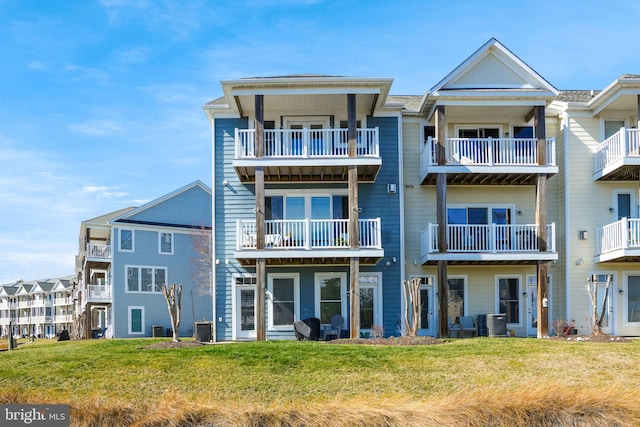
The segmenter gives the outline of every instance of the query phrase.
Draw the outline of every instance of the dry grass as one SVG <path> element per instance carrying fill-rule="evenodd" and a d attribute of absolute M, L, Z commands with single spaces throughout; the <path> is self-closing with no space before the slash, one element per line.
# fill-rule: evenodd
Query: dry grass
<path fill-rule="evenodd" d="M 640 426 L 640 343 L 582 343 L 527 339 L 507 340 L 469 339 L 454 340 L 433 346 L 366 346 L 287 342 L 233 344 L 150 350 L 148 346 L 161 340 L 115 340 L 60 343 L 40 342 L 0 356 L 0 403 L 62 403 L 71 405 L 72 426 L 430 426 Z"/>

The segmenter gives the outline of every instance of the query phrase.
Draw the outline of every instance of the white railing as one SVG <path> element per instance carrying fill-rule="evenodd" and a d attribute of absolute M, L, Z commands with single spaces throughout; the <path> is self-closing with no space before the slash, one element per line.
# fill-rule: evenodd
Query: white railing
<path fill-rule="evenodd" d="M 623 127 L 615 134 L 605 140 L 596 147 L 595 160 L 595 172 L 599 172 L 608 165 L 618 160 L 628 157 L 640 157 L 640 129 L 628 129 Z"/>
<path fill-rule="evenodd" d="M 32 316 L 30 320 L 30 323 L 35 324 L 53 323 L 53 319 L 51 315 L 46 316 L 42 315 L 40 316 Z"/>
<path fill-rule="evenodd" d="M 445 142 L 445 157 L 446 165 L 469 165 L 492 166 L 538 166 L 537 138 L 447 138 Z M 421 158 L 423 166 L 437 165 L 436 153 L 437 147 L 437 139 L 429 138 L 426 144 L 422 146 Z M 546 139 L 546 165 L 556 165 L 555 148 L 555 138 L 551 137 Z"/>
<path fill-rule="evenodd" d="M 348 157 L 347 129 L 306 129 L 290 129 L 264 130 L 264 158 L 291 158 Z M 356 129 L 356 153 L 358 157 L 379 157 L 379 128 L 370 129 Z M 255 129 L 235 129 L 235 159 L 255 158 Z"/>
<path fill-rule="evenodd" d="M 73 321 L 73 314 L 64 314 L 60 315 L 60 314 L 54 316 L 54 323 L 69 323 Z"/>
<path fill-rule="evenodd" d="M 452 225 L 447 225 L 447 252 L 490 253 L 539 252 L 538 235 L 538 226 L 534 224 L 512 225 L 500 225 L 496 224 L 486 225 Z M 422 254 L 439 252 L 438 239 L 438 225 L 430 223 L 422 232 L 421 238 Z M 555 223 L 547 224 L 547 252 L 555 252 Z"/>
<path fill-rule="evenodd" d="M 621 249 L 640 249 L 640 219 L 633 219 L 623 218 L 618 221 L 607 225 L 596 231 L 596 253 L 601 254 Z"/>
<path fill-rule="evenodd" d="M 86 248 L 86 258 L 94 258 L 111 259 L 111 246 L 103 244 L 95 244 L 87 243 Z"/>
<path fill-rule="evenodd" d="M 324 220 L 305 219 L 301 220 L 265 220 L 265 248 L 270 249 L 300 249 L 305 250 L 349 248 L 348 219 L 330 219 Z M 360 248 L 381 248 L 381 237 L 380 218 L 374 219 L 359 219 L 359 226 Z M 237 234 L 236 250 L 256 249 L 256 220 L 237 220 L 236 230 Z"/>
<path fill-rule="evenodd" d="M 87 299 L 90 300 L 100 299 L 102 300 L 107 299 L 111 299 L 111 287 L 104 285 L 88 285 L 87 288 Z"/>
<path fill-rule="evenodd" d="M 69 305 L 73 303 L 73 299 L 71 295 L 64 297 L 59 297 L 54 299 L 54 305 L 58 306 L 59 305 Z"/>

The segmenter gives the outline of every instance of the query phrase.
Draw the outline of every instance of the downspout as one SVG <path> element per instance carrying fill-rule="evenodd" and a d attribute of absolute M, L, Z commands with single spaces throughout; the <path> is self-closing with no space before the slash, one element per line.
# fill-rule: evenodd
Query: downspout
<path fill-rule="evenodd" d="M 565 313 L 567 319 L 571 319 L 570 292 L 571 290 L 570 269 L 570 242 L 568 230 L 570 230 L 571 218 L 570 199 L 569 184 L 568 180 L 569 172 L 568 168 L 569 166 L 569 119 L 566 107 L 562 113 L 562 123 L 564 159 L 563 160 L 564 188 L 565 222 L 564 226 L 565 234 L 565 257 L 564 261 L 565 277 Z"/>
<path fill-rule="evenodd" d="M 216 227 L 215 221 L 216 215 L 216 194 L 215 175 L 216 171 L 215 146 L 215 121 L 213 117 L 211 117 L 212 141 L 212 209 L 212 223 L 211 246 L 211 254 L 212 276 L 211 280 L 212 292 L 212 314 L 213 328 L 212 341 L 217 343 L 217 297 L 216 293 L 217 289 L 217 274 L 215 261 L 216 257 L 216 241 L 215 237 Z"/>
<path fill-rule="evenodd" d="M 400 231 L 400 282 L 399 287 L 401 306 L 400 316 L 405 311 L 404 303 L 404 295 L 402 281 L 405 280 L 406 269 L 405 248 L 405 226 L 404 203 L 404 168 L 403 157 L 404 153 L 403 144 L 403 136 L 402 113 L 398 113 L 398 144 L 398 161 L 399 193 L 399 211 L 400 219 L 399 223 Z M 402 329 L 404 333 L 404 323 Z"/>

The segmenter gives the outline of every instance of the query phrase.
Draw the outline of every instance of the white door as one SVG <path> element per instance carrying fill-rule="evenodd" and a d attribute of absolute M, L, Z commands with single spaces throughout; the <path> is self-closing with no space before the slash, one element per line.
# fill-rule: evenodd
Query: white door
<path fill-rule="evenodd" d="M 608 293 L 606 291 L 606 284 L 602 282 L 598 284 L 597 295 L 597 315 L 598 319 L 604 312 L 604 316 L 602 324 L 602 331 L 606 334 L 611 334 L 613 330 L 613 321 L 614 317 L 613 308 L 613 283 L 609 286 Z M 607 298 L 606 303 L 604 302 L 605 294 L 607 294 Z"/>
<path fill-rule="evenodd" d="M 537 308 L 538 300 L 538 296 L 537 283 L 528 283 L 526 291 L 527 305 L 527 334 L 530 336 L 537 336 L 537 329 L 538 307 Z M 535 275 L 534 278 L 535 281 Z"/>
<path fill-rule="evenodd" d="M 238 286 L 236 289 L 236 326 L 237 324 L 236 335 L 236 339 L 256 339 L 255 309 L 257 304 L 257 294 L 255 286 Z"/>
<path fill-rule="evenodd" d="M 377 274 L 371 275 L 361 273 L 359 284 L 360 292 L 360 332 L 364 335 L 368 334 L 373 335 L 374 329 L 381 330 L 376 327 L 382 328 L 382 317 L 381 302 L 379 297 L 380 293 L 380 288 L 381 276 Z"/>
<path fill-rule="evenodd" d="M 420 326 L 418 330 L 418 335 L 423 336 L 435 336 L 434 300 L 433 296 L 434 292 L 432 285 L 423 285 L 420 289 L 420 303 L 421 307 L 420 320 Z"/>

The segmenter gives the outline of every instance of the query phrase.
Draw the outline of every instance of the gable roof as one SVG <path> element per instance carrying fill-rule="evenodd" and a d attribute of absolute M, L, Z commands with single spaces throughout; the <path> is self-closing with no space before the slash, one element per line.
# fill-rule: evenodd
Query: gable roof
<path fill-rule="evenodd" d="M 558 90 L 496 39 L 492 38 L 483 45 L 431 89 L 430 93 L 435 96 L 447 91 L 472 90 L 508 90 L 538 93 L 538 95 L 557 96 Z"/>
<path fill-rule="evenodd" d="M 152 209 L 157 206 L 177 197 L 195 188 L 199 188 L 211 196 L 212 192 L 210 188 L 199 180 L 197 180 L 189 184 L 139 207 L 128 211 L 121 215 L 110 220 L 108 224 L 125 223 L 133 223 L 147 225 L 164 226 L 173 227 L 192 228 L 194 224 L 184 224 L 172 222 L 141 220 L 134 218 L 137 216 Z"/>

